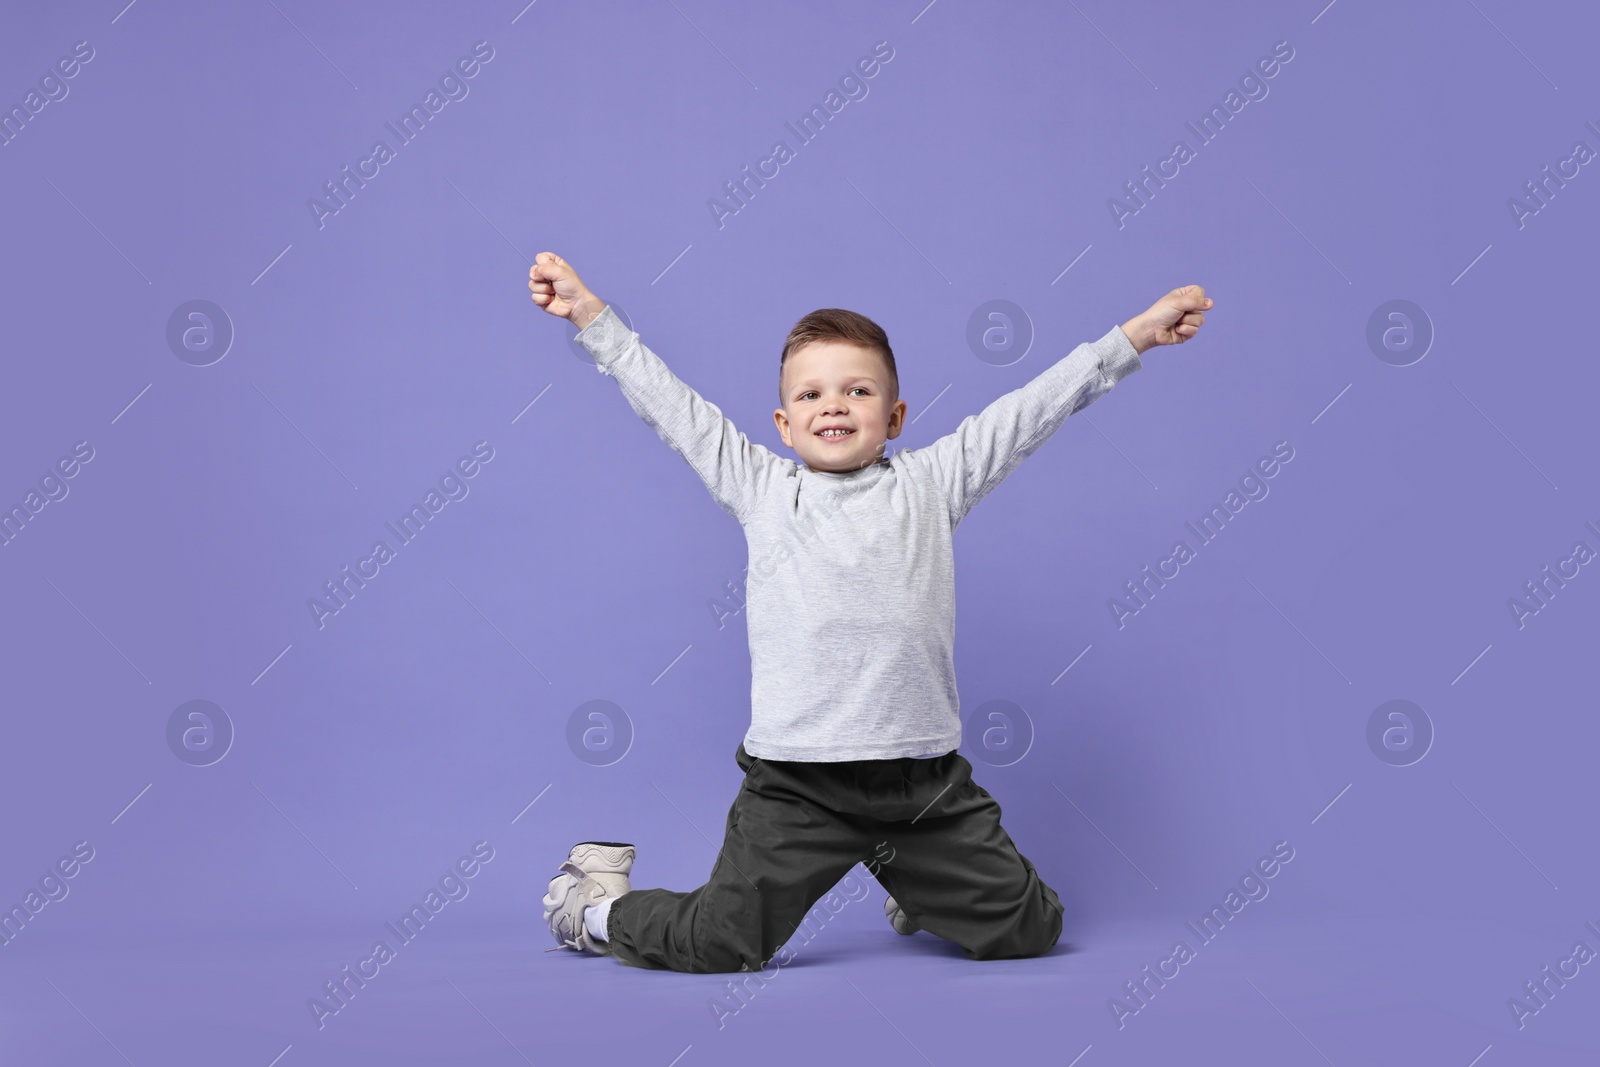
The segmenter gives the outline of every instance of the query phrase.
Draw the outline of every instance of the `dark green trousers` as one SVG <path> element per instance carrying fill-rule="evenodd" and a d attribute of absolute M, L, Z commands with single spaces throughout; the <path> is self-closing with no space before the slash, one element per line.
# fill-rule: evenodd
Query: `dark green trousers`
<path fill-rule="evenodd" d="M 608 916 L 608 934 L 614 955 L 625 964 L 698 973 L 761 970 L 790 939 L 816 903 L 860 862 L 923 930 L 959 945 L 973 960 L 1039 956 L 1055 946 L 1062 928 L 1063 905 L 1000 825 L 1001 806 L 971 778 L 971 764 L 956 752 L 928 759 L 908 758 L 824 763 L 761 760 L 748 754 L 741 743 L 734 756 L 746 775 L 727 817 L 724 842 L 706 884 L 695 890 L 636 889 L 617 899 Z"/>

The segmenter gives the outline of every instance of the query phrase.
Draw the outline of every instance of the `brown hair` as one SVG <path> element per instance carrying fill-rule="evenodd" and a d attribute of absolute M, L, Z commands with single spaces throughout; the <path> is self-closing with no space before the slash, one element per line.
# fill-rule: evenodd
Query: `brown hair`
<path fill-rule="evenodd" d="M 872 320 L 856 312 L 837 308 L 826 308 L 813 311 L 798 321 L 786 339 L 780 359 L 780 405 L 786 404 L 782 383 L 783 370 L 791 354 L 808 344 L 821 341 L 837 341 L 855 344 L 880 353 L 888 373 L 888 395 L 891 404 L 898 399 L 898 378 L 895 360 L 885 331 Z"/>

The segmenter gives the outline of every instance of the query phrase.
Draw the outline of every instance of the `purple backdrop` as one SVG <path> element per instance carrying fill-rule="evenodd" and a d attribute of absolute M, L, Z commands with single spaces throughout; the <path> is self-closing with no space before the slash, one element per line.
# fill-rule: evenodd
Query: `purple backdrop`
<path fill-rule="evenodd" d="M 1589 1064 L 1600 1049 L 1600 868 L 1593 849 L 1600 478 L 1593 469 L 1592 267 L 1582 251 L 1599 217 L 1600 84 L 1589 50 L 1600 20 L 1580 5 L 1307 3 L 809 4 L 184 4 L 13 5 L 0 41 L 0 180 L 7 211 L 0 597 L 6 606 L 0 1034 L 9 1061 L 43 1064 L 747 1063 L 882 1062 Z M 919 447 L 1176 286 L 1200 282 L 1217 302 L 1197 342 L 1145 353 L 1145 370 L 1070 422 L 972 514 L 958 535 L 958 668 L 974 775 L 1003 803 L 1007 828 L 1068 905 L 1061 945 L 1043 959 L 973 964 L 952 945 L 887 929 L 876 884 L 842 886 L 793 963 L 735 993 L 725 977 L 649 973 L 548 948 L 537 897 L 571 842 L 594 837 L 638 842 L 635 885 L 691 889 L 708 874 L 740 775 L 732 757 L 749 719 L 740 529 L 526 292 L 538 251 L 556 250 L 692 385 L 770 448 L 778 348 L 794 320 L 818 306 L 860 309 L 889 330 L 913 422 L 892 447 Z M 389 927 L 433 889 L 429 921 L 408 941 Z"/>

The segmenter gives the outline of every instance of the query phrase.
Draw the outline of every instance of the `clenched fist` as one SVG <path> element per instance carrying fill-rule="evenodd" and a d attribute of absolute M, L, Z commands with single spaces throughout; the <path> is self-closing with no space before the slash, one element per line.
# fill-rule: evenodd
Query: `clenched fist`
<path fill-rule="evenodd" d="M 574 269 L 558 255 L 545 251 L 537 254 L 529 275 L 529 286 L 533 302 L 548 313 L 568 319 L 581 331 L 603 310 L 606 304 L 588 290 Z"/>
<path fill-rule="evenodd" d="M 1194 337 L 1205 320 L 1203 312 L 1215 304 L 1198 284 L 1175 289 L 1159 300 L 1146 311 L 1123 325 L 1122 329 L 1138 353 L 1159 345 L 1181 344 Z"/>

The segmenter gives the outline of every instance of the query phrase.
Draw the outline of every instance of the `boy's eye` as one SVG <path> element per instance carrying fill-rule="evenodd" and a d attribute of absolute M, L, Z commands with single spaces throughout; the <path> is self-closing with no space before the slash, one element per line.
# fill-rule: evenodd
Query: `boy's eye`
<path fill-rule="evenodd" d="M 815 391 L 809 391 L 801 395 L 799 399 L 804 400 L 816 395 Z M 854 387 L 849 391 L 854 392 L 858 391 L 867 392 L 871 391 L 866 387 L 861 387 Z"/>

